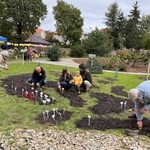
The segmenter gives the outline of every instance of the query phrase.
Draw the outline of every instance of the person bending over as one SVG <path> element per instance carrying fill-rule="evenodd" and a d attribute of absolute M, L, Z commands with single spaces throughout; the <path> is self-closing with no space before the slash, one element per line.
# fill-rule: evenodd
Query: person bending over
<path fill-rule="evenodd" d="M 143 125 L 142 119 L 143 120 L 142 114 L 144 114 L 148 111 L 150 111 L 150 80 L 146 80 L 148 81 L 145 81 L 141 83 L 135 88 L 131 89 L 128 93 L 128 95 L 129 99 L 133 100 L 135 104 L 135 112 L 137 120 L 137 124 L 140 129 Z"/>

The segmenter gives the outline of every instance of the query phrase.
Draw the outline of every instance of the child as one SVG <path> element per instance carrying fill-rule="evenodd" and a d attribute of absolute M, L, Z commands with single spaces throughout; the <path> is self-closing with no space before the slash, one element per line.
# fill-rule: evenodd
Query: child
<path fill-rule="evenodd" d="M 80 71 L 77 71 L 75 76 L 74 77 L 72 81 L 74 84 L 76 90 L 79 95 L 80 93 L 80 87 L 83 81 L 82 77 L 79 72 Z"/>

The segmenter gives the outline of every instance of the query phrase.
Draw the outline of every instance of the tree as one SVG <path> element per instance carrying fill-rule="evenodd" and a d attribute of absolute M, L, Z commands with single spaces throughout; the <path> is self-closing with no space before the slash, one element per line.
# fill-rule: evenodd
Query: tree
<path fill-rule="evenodd" d="M 128 15 L 129 19 L 127 22 L 126 28 L 125 31 L 126 36 L 125 37 L 126 44 L 125 44 L 127 48 L 132 48 L 139 49 L 141 46 L 141 39 L 140 24 L 140 12 L 138 4 L 138 2 L 136 2 L 133 7 L 133 10 L 130 11 L 130 15 Z"/>
<path fill-rule="evenodd" d="M 149 33 L 150 29 L 150 15 L 143 15 L 142 18 L 141 23 L 140 21 L 141 27 L 141 33 L 143 34 L 142 39 L 142 48 L 149 49 L 150 49 L 150 31 Z"/>
<path fill-rule="evenodd" d="M 105 23 L 107 27 L 112 29 L 113 30 L 115 28 L 117 19 L 119 14 L 120 14 L 120 10 L 118 10 L 118 4 L 115 2 L 111 4 L 108 8 L 108 12 L 105 13 L 106 19 L 105 17 L 106 21 Z"/>
<path fill-rule="evenodd" d="M 83 18 L 82 19 L 81 14 L 80 10 L 79 10 L 72 5 L 68 5 L 68 4 L 61 0 L 58 0 L 57 3 L 57 4 L 54 8 L 53 6 L 53 11 L 54 17 L 56 21 L 56 29 L 58 33 L 59 34 L 63 37 L 65 46 L 68 41 L 71 45 L 73 45 L 79 42 L 80 42 L 80 38 L 82 34 Z"/>
<path fill-rule="evenodd" d="M 116 26 L 114 27 L 112 36 L 114 37 L 114 47 L 117 49 L 119 49 L 123 47 L 124 46 L 124 42 L 125 32 L 124 32 L 126 24 L 126 19 L 123 14 L 123 12 L 119 14 L 117 19 L 116 22 Z"/>
<path fill-rule="evenodd" d="M 88 38 L 82 41 L 82 44 L 83 46 L 86 50 L 88 54 L 96 54 L 98 56 L 104 56 L 104 55 L 109 53 L 112 49 L 112 41 L 110 39 L 108 32 L 104 30 L 105 31 L 99 31 L 98 27 L 97 29 L 96 27 L 95 30 L 93 30 L 90 34 L 89 32 Z"/>
<path fill-rule="evenodd" d="M 36 0 L 32 1 L 28 0 L 1 0 L 0 3 L 0 5 L 3 5 L 3 9 L 1 11 L 0 26 L 2 27 L 7 26 L 7 30 L 12 30 L 10 31 L 14 34 L 12 35 L 18 39 L 18 42 L 21 42 L 23 37 L 23 35 L 27 34 L 34 33 L 36 28 L 40 25 L 40 19 L 42 20 L 44 19 L 46 14 L 47 14 L 47 9 L 46 5 L 41 1 L 43 0 Z M 7 34 L 6 32 L 5 34 Z"/>
<path fill-rule="evenodd" d="M 122 11 L 117 8 L 119 7 L 118 4 L 115 2 L 111 4 L 108 8 L 108 12 L 105 13 L 106 19 L 105 17 L 106 21 L 105 23 L 109 29 L 110 33 L 114 40 L 114 44 L 113 45 L 115 49 L 121 48 L 120 47 L 120 46 L 122 42 L 123 36 L 123 32 L 125 20 L 123 13 L 124 12 L 120 12 Z"/>

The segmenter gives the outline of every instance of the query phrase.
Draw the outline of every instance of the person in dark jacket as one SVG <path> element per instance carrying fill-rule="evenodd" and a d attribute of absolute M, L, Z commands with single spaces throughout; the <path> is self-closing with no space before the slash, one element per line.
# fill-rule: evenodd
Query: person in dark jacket
<path fill-rule="evenodd" d="M 47 82 L 46 79 L 46 75 L 45 71 L 42 67 L 38 66 L 34 69 L 34 70 L 32 74 L 32 77 L 28 79 L 28 83 L 32 84 L 31 85 L 31 86 L 44 88 L 44 86 Z"/>
<path fill-rule="evenodd" d="M 86 68 L 84 64 L 80 64 L 79 67 L 80 74 L 82 77 L 83 81 L 81 85 L 82 88 L 83 86 L 83 91 L 89 91 L 89 90 L 92 86 L 92 77 L 90 71 L 87 69 Z"/>
<path fill-rule="evenodd" d="M 61 92 L 62 88 L 66 89 L 70 89 L 73 85 L 72 81 L 73 77 L 70 72 L 69 69 L 65 68 L 62 70 L 62 73 L 59 79 L 58 84 L 58 88 Z"/>

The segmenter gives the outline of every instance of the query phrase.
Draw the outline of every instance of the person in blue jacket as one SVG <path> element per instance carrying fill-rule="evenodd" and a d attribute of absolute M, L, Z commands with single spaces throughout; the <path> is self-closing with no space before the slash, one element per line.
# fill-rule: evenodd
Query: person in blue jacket
<path fill-rule="evenodd" d="M 144 114 L 148 111 L 150 111 L 150 80 L 146 80 L 148 81 L 145 81 L 141 83 L 135 88 L 131 89 L 128 94 L 129 98 L 134 101 L 135 105 L 135 111 L 137 120 L 137 124 L 139 128 L 143 126 L 142 119 L 143 121 L 143 117 L 142 114 Z"/>

